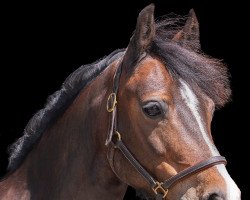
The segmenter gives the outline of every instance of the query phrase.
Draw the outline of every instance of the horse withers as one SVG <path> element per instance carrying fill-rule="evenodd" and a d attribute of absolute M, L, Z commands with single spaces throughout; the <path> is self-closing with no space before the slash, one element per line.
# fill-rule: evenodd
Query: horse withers
<path fill-rule="evenodd" d="M 126 49 L 118 50 L 99 61 L 89 65 L 82 66 L 70 75 L 59 90 L 49 97 L 46 106 L 34 115 L 26 127 L 23 136 L 14 143 L 11 148 L 8 167 L 9 172 L 0 183 L 0 199 L 4 200 L 53 199 L 99 199 L 108 200 L 123 199 L 128 185 L 134 187 L 143 198 L 167 199 L 240 200 L 240 191 L 225 169 L 226 159 L 220 155 L 213 142 L 210 127 L 215 108 L 222 107 L 230 98 L 230 90 L 227 69 L 220 61 L 202 54 L 200 48 L 198 21 L 193 10 L 191 10 L 185 24 L 181 27 L 179 18 L 165 18 L 155 23 L 154 16 L 154 5 L 149 5 L 141 11 L 138 17 L 135 31 Z"/>

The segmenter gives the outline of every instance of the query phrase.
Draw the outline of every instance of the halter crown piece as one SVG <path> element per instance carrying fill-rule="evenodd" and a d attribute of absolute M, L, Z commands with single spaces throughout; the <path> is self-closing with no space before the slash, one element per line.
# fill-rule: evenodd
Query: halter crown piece
<path fill-rule="evenodd" d="M 105 144 L 106 146 L 112 143 L 115 149 L 119 149 L 124 156 L 141 176 L 147 181 L 155 195 L 156 200 L 161 200 L 165 198 L 168 194 L 169 188 L 181 180 L 188 177 L 188 176 L 199 172 L 218 164 L 226 164 L 226 159 L 222 156 L 216 156 L 212 157 L 200 162 L 193 166 L 187 168 L 166 180 L 162 182 L 157 180 L 147 172 L 144 168 L 131 153 L 122 140 L 122 135 L 118 132 L 117 127 L 117 107 L 118 103 L 117 96 L 122 68 L 120 63 L 114 76 L 113 92 L 109 96 L 107 100 L 107 112 L 111 113 L 111 118 L 110 127 L 107 138 Z M 116 175 L 116 173 L 113 166 L 111 166 L 112 169 Z"/>

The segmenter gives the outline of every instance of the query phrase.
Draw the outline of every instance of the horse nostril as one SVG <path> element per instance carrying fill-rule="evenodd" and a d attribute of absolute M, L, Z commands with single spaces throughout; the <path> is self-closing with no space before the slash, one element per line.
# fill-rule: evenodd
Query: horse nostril
<path fill-rule="evenodd" d="M 216 193 L 213 193 L 211 194 L 205 198 L 203 199 L 206 200 L 223 200 L 225 199 Z"/>

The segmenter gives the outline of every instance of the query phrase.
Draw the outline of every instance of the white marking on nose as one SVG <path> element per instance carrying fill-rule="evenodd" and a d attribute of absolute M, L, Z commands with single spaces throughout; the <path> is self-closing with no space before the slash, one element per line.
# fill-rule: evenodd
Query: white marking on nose
<path fill-rule="evenodd" d="M 227 200 L 240 200 L 241 198 L 241 193 L 239 189 L 233 180 L 228 173 L 225 167 L 225 165 L 221 164 L 222 165 L 217 165 L 216 167 L 221 176 L 223 177 L 227 186 Z"/>
<path fill-rule="evenodd" d="M 182 80 L 180 80 L 180 82 L 182 86 L 180 90 L 181 95 L 188 107 L 191 111 L 197 123 L 204 140 L 208 146 L 212 154 L 212 156 L 215 156 L 220 155 L 217 149 L 214 144 L 213 144 L 209 138 L 202 119 L 199 113 L 199 102 L 196 96 L 189 86 Z M 226 184 L 227 190 L 227 200 L 240 200 L 240 191 L 239 189 L 228 173 L 224 165 L 222 163 L 221 165 L 217 165 L 216 167 L 219 173 L 223 178 Z"/>

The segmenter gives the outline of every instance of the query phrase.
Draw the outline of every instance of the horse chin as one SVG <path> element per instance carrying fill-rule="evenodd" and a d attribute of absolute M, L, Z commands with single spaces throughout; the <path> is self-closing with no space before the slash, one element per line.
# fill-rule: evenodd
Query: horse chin
<path fill-rule="evenodd" d="M 151 195 L 153 194 L 149 194 L 146 190 L 141 189 L 137 189 L 136 192 L 136 196 L 143 200 L 154 200 L 155 198 Z"/>

